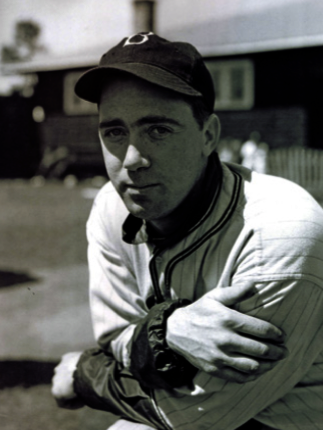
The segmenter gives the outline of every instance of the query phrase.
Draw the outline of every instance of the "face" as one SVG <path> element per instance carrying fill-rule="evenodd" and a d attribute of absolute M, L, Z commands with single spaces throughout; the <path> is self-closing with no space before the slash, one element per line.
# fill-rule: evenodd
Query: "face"
<path fill-rule="evenodd" d="M 137 217 L 152 221 L 161 219 L 167 216 L 183 201 L 200 177 L 205 168 L 208 157 L 215 147 L 207 127 L 200 129 L 194 117 L 190 106 L 175 93 L 134 77 L 113 78 L 103 89 L 99 109 L 99 133 L 105 162 L 109 178 L 130 212 Z"/>

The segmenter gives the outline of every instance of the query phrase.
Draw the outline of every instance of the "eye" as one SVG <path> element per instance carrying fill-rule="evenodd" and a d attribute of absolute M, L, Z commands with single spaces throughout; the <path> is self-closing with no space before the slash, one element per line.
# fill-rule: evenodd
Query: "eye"
<path fill-rule="evenodd" d="M 149 134 L 152 138 L 161 139 L 167 137 L 172 131 L 171 129 L 165 126 L 154 126 L 149 128 Z"/>
<path fill-rule="evenodd" d="M 126 132 L 123 128 L 119 128 L 115 127 L 113 128 L 109 128 L 104 130 L 103 133 L 103 137 L 113 141 L 118 141 L 124 138 L 125 135 L 126 137 Z"/>

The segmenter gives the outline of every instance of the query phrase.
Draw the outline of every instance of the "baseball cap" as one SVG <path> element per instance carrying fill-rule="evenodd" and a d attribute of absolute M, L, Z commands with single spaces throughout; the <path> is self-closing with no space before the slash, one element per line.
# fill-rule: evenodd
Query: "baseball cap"
<path fill-rule="evenodd" d="M 126 72 L 152 83 L 189 96 L 202 97 L 206 105 L 212 110 L 214 105 L 215 97 L 213 82 L 210 74 L 204 63 L 203 58 L 194 46 L 188 43 L 180 42 L 171 42 L 151 32 L 142 32 L 124 39 L 118 44 L 103 55 L 98 66 L 87 71 L 80 77 L 75 86 L 75 92 L 79 97 L 91 102 L 98 103 L 100 98 L 103 82 L 107 82 L 109 71 L 114 70 Z"/>

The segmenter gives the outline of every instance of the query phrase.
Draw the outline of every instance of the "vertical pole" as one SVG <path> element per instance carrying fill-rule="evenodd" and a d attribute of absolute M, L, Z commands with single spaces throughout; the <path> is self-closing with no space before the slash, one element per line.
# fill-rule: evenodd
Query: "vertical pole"
<path fill-rule="evenodd" d="M 133 0 L 134 12 L 134 33 L 143 32 L 155 31 L 155 0 Z"/>

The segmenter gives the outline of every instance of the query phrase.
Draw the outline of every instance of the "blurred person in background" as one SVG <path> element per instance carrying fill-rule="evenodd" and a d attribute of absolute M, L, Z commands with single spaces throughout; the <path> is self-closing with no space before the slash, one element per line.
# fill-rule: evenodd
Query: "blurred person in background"
<path fill-rule="evenodd" d="M 254 165 L 254 160 L 258 145 L 261 136 L 260 135 L 257 131 L 255 131 L 250 134 L 249 140 L 248 138 L 242 145 L 241 149 L 242 165 L 252 170 Z"/>
<path fill-rule="evenodd" d="M 165 40 L 152 33 L 141 33 L 124 39 L 101 58 L 100 65 L 84 74 L 76 85 L 75 94 L 99 106 L 99 132 L 105 164 L 111 181 L 101 189 L 95 201 L 87 226 L 90 279 L 90 301 L 94 330 L 99 347 L 85 351 L 66 354 L 56 369 L 52 391 L 60 406 L 73 408 L 85 405 L 113 413 L 117 420 L 109 429 L 183 429 L 187 430 L 236 429 L 248 422 L 247 428 L 276 429 L 323 429 L 323 321 L 323 236 L 322 209 L 308 193 L 288 181 L 252 172 L 246 167 L 220 162 L 216 150 L 220 129 L 219 121 L 213 110 L 215 96 L 211 77 L 200 55 L 192 45 Z"/>
<path fill-rule="evenodd" d="M 242 159 L 241 164 L 246 167 L 259 173 L 267 173 L 267 159 L 269 148 L 268 144 L 260 141 L 261 137 L 260 132 L 255 131 L 250 134 L 250 136 L 248 140 L 242 144 L 241 149 L 241 157 Z"/>
<path fill-rule="evenodd" d="M 240 139 L 236 139 L 231 137 L 225 137 L 227 138 L 222 138 L 219 142 L 217 146 L 217 150 L 220 160 L 224 162 L 228 162 L 240 164 L 241 162 L 241 153 L 240 155 L 242 142 Z"/>

